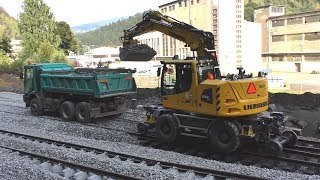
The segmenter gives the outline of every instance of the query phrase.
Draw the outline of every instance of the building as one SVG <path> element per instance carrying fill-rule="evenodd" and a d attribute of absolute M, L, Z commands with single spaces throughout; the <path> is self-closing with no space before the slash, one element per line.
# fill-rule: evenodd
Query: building
<path fill-rule="evenodd" d="M 309 12 L 287 15 L 285 15 L 285 6 L 265 6 L 255 10 L 255 22 L 258 22 L 262 24 L 262 50 L 263 68 L 268 69 L 272 69 L 272 71 L 295 72 L 315 73 L 320 72 L 320 11 Z"/>
<path fill-rule="evenodd" d="M 119 60 L 120 60 L 119 55 L 119 48 L 105 47 L 102 47 L 98 48 L 92 49 L 88 52 L 86 52 L 84 56 L 78 56 L 72 55 L 74 56 L 68 56 L 67 58 L 73 62 L 78 62 L 77 64 L 82 67 L 95 68 L 97 67 L 99 62 L 101 62 L 103 67 L 104 66 L 105 66 L 111 62 L 113 62 Z"/>

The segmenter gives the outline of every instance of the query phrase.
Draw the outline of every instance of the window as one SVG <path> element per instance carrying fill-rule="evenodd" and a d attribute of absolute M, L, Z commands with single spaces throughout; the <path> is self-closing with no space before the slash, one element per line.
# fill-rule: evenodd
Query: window
<path fill-rule="evenodd" d="M 185 7 L 187 7 L 187 1 L 185 0 L 184 3 L 185 3 Z"/>
<path fill-rule="evenodd" d="M 193 5 L 193 0 L 191 0 L 191 5 Z"/>
<path fill-rule="evenodd" d="M 299 55 L 290 55 L 286 57 L 286 61 L 293 62 L 301 62 L 301 56 Z"/>
<path fill-rule="evenodd" d="M 283 7 L 272 7 L 271 10 L 273 13 L 282 13 L 284 9 Z"/>
<path fill-rule="evenodd" d="M 285 38 L 284 35 L 274 35 L 276 36 L 272 36 L 272 42 L 275 42 L 284 41 Z"/>
<path fill-rule="evenodd" d="M 302 40 L 302 34 L 289 34 L 291 35 L 287 35 L 287 41 L 293 41 Z"/>
<path fill-rule="evenodd" d="M 304 55 L 304 61 L 313 61 L 320 62 L 320 54 L 308 54 Z"/>
<path fill-rule="evenodd" d="M 175 5 L 172 5 L 172 10 L 175 10 Z"/>
<path fill-rule="evenodd" d="M 276 20 L 272 21 L 272 27 L 283 26 L 284 26 L 284 20 Z"/>
<path fill-rule="evenodd" d="M 315 32 L 313 33 L 306 33 L 305 36 L 305 40 L 309 41 L 320 40 L 320 32 Z"/>
<path fill-rule="evenodd" d="M 284 61 L 284 56 L 273 56 L 272 59 L 272 61 L 277 61 L 281 62 Z"/>
<path fill-rule="evenodd" d="M 212 64 L 206 64 L 204 63 L 198 66 L 198 75 L 199 83 L 200 83 L 208 79 L 209 78 L 208 75 L 209 74 L 211 73 L 213 76 L 214 72 L 213 74 L 213 69 L 214 69 Z"/>
<path fill-rule="evenodd" d="M 179 2 L 179 7 L 182 7 L 182 2 Z"/>
<path fill-rule="evenodd" d="M 197 0 L 197 2 L 198 4 L 200 0 Z"/>
<path fill-rule="evenodd" d="M 163 83 L 162 94 L 165 95 L 170 95 L 185 92 L 189 90 L 190 90 L 192 82 L 192 76 L 191 65 L 189 64 L 166 64 L 163 68 Z"/>
<path fill-rule="evenodd" d="M 303 17 L 298 17 L 300 18 L 293 18 L 287 19 L 287 25 L 298 24 L 302 24 L 303 23 L 302 18 Z"/>
<path fill-rule="evenodd" d="M 316 22 L 320 22 L 320 15 L 315 15 L 313 16 L 309 16 L 305 17 L 305 23 L 311 23 Z"/>

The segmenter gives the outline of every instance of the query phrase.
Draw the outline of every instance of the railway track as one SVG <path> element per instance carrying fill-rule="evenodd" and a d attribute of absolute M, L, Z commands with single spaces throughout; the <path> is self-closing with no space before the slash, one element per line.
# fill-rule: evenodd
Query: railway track
<path fill-rule="evenodd" d="M 131 176 L 113 172 L 101 169 L 91 167 L 80 164 L 69 162 L 65 160 L 50 157 L 43 155 L 38 154 L 17 149 L 6 146 L 0 145 L 0 148 L 11 150 L 13 152 L 17 152 L 22 156 L 26 156 L 31 160 L 33 164 L 37 164 L 41 166 L 43 168 L 51 172 L 68 179 L 70 178 L 73 179 L 109 179 L 107 178 L 116 179 L 142 179 L 135 177 Z"/>
<path fill-rule="evenodd" d="M 173 145 L 163 144 L 156 142 L 153 138 L 149 138 L 141 137 L 139 133 L 121 129 L 112 128 L 98 124 L 94 124 L 92 123 L 86 124 L 78 123 L 83 125 L 92 127 L 124 132 L 136 137 L 142 141 L 141 145 L 158 149 L 168 150 L 184 154 L 195 156 L 199 156 L 208 159 L 220 160 L 230 162 L 237 162 L 246 165 L 254 165 L 260 167 L 266 167 L 270 169 L 279 169 L 290 172 L 296 172 L 304 174 L 311 174 L 320 175 L 320 153 L 319 146 L 320 148 L 320 143 L 308 140 L 299 139 L 297 145 L 285 148 L 282 154 L 278 156 L 271 155 L 267 153 L 254 152 L 248 151 L 244 151 L 233 156 L 226 156 L 212 153 L 207 151 L 206 147 L 201 145 L 201 143 L 197 144 L 196 146 L 192 145 L 189 146 L 182 143 Z M 116 119 L 107 119 L 113 121 L 127 121 L 131 123 L 141 122 L 137 121 L 120 117 Z M 50 119 L 54 120 L 63 121 L 58 118 L 54 118 L 45 116 L 40 118 Z M 128 114 L 139 114 L 143 115 L 142 113 L 136 112 L 128 112 Z M 9 111 L 5 113 L 10 113 L 22 115 L 22 114 L 17 113 Z M 31 114 L 23 114 L 23 115 L 32 116 Z"/>
<path fill-rule="evenodd" d="M 23 134 L 4 130 L 0 130 L 0 133 L 5 135 L 17 137 L 39 142 L 40 143 L 45 143 L 57 146 L 61 146 L 75 149 L 80 151 L 81 150 L 94 153 L 98 155 L 104 155 L 110 157 L 110 158 L 117 157 L 124 161 L 129 159 L 136 163 L 143 163 L 143 162 L 149 166 L 158 166 L 163 169 L 167 169 L 171 168 L 175 169 L 179 172 L 186 172 L 191 171 L 193 172 L 193 176 L 191 174 L 190 179 L 196 176 L 199 176 L 205 178 L 211 177 L 214 179 L 225 179 L 229 178 L 242 179 L 264 179 L 262 178 L 234 173 L 205 168 L 198 167 L 176 163 L 161 161 L 130 155 L 118 152 L 110 151 L 91 147 L 65 142 L 44 138 Z M 21 151 L 21 153 L 25 155 L 31 156 L 58 164 L 66 164 L 65 166 L 80 170 L 83 172 L 90 172 L 102 176 L 113 177 L 122 179 L 126 179 L 135 178 L 135 177 L 128 176 L 128 178 L 120 174 L 109 172 L 103 170 L 90 167 L 83 166 L 78 164 L 74 164 L 61 160 L 43 156 L 29 152 Z M 20 151 L 16 149 L 11 148 L 12 151 Z M 11 149 L 8 147 L 0 146 L 2 148 Z"/>

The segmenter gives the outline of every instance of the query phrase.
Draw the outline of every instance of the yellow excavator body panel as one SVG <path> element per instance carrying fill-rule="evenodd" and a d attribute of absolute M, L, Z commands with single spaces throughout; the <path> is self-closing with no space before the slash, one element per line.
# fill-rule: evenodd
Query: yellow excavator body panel
<path fill-rule="evenodd" d="M 165 108 L 184 111 L 193 112 L 191 113 L 223 117 L 234 117 L 252 115 L 260 113 L 268 109 L 268 92 L 267 79 L 263 77 L 256 77 L 233 80 L 221 79 L 213 79 L 215 80 L 207 79 L 200 83 L 195 61 L 167 61 L 166 64 L 191 64 L 192 69 L 191 86 L 189 90 L 179 93 L 168 95 L 162 95 L 162 103 Z"/>

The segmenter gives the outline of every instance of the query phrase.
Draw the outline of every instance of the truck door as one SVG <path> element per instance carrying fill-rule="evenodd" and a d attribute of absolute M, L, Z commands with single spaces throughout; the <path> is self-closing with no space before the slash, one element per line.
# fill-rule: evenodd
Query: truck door
<path fill-rule="evenodd" d="M 29 67 L 27 67 L 25 68 L 24 79 L 24 93 L 27 94 L 33 90 L 33 68 Z"/>
<path fill-rule="evenodd" d="M 194 111 L 196 107 L 195 100 L 196 96 L 193 92 L 192 87 L 192 69 L 191 64 L 185 63 L 179 63 L 175 64 L 165 64 L 163 69 L 162 80 L 162 102 L 164 107 L 169 108 L 180 110 L 190 111 Z"/>

